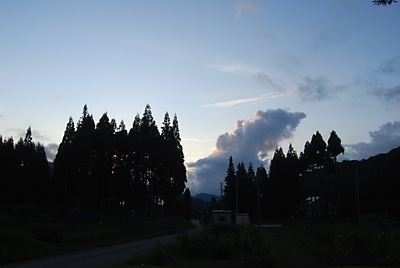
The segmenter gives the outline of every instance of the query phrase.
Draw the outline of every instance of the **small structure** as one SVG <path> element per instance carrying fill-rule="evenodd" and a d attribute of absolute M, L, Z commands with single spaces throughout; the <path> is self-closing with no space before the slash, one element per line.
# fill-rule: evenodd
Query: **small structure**
<path fill-rule="evenodd" d="M 236 224 L 249 224 L 249 214 L 247 213 L 235 213 L 236 220 Z"/>
<path fill-rule="evenodd" d="M 216 224 L 231 224 L 232 222 L 232 216 L 231 218 L 232 212 L 229 210 L 212 210 L 213 223 Z"/>
<path fill-rule="evenodd" d="M 241 224 L 246 223 L 244 224 L 249 224 L 249 214 L 247 213 L 233 213 L 232 211 L 228 210 L 212 210 L 213 223 L 216 224 L 233 224 L 231 223 Z"/>

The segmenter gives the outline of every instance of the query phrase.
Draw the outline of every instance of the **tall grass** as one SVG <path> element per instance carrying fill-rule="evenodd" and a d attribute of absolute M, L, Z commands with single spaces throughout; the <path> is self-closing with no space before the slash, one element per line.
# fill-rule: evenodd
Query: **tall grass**
<path fill-rule="evenodd" d="M 136 255 L 126 263 L 133 265 L 163 265 L 180 258 L 187 259 L 211 259 L 215 260 L 226 259 L 239 256 L 243 256 L 244 252 L 250 250 L 254 251 L 260 254 L 263 258 L 267 259 L 268 251 L 263 240 L 258 239 L 261 237 L 252 227 L 248 227 L 233 225 L 218 225 L 206 227 L 200 231 L 191 235 L 183 235 L 178 238 L 177 241 L 166 245 L 158 245 L 154 248 L 148 251 Z"/>

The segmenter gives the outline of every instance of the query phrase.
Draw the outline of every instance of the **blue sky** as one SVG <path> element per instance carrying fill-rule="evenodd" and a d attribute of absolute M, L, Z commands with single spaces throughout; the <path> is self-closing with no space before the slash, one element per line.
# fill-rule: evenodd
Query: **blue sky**
<path fill-rule="evenodd" d="M 49 158 L 55 153 L 70 115 L 77 122 L 86 103 L 96 122 L 105 111 L 118 122 L 123 119 L 129 129 L 136 114 L 142 114 L 147 102 L 151 105 L 154 117 L 160 128 L 165 111 L 178 116 L 189 178 L 188 186 L 193 193 L 205 192 L 218 193 L 226 172 L 229 155 L 233 156 L 235 164 L 239 162 L 268 165 L 276 146 L 282 146 L 286 152 L 289 142 L 300 152 L 305 144 L 318 129 L 327 142 L 330 132 L 335 129 L 346 149 L 344 159 L 360 159 L 384 152 L 400 145 L 400 36 L 398 32 L 400 3 L 385 7 L 375 6 L 368 0 L 282 1 L 46 1 L 33 1 L 0 1 L 0 134 L 5 138 L 13 136 L 15 140 L 24 135 L 28 126 L 32 127 L 34 140 L 46 146 Z"/>

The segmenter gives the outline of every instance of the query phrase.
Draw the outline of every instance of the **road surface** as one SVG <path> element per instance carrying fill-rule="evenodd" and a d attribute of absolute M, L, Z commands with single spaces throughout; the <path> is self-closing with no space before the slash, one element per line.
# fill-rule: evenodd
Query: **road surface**
<path fill-rule="evenodd" d="M 176 240 L 178 234 L 171 235 L 133 242 L 97 248 L 87 251 L 56 256 L 26 261 L 7 264 L 0 267 L 32 268 L 93 268 L 109 266 L 110 265 L 121 262 L 130 258 L 136 253 L 152 248 L 158 243 L 168 243 Z M 189 231 L 190 234 L 199 228 L 198 222 L 193 224 L 198 228 Z"/>

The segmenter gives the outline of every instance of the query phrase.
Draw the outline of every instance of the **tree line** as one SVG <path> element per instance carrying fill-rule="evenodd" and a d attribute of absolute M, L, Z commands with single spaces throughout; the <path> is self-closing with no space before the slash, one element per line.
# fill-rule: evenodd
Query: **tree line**
<path fill-rule="evenodd" d="M 29 127 L 24 138 L 20 138 L 16 144 L 12 137 L 3 140 L 3 136 L 0 136 L 0 202 L 11 203 L 28 203 L 45 204 L 50 202 L 48 192 L 50 185 L 49 167 L 44 148 L 40 143 L 34 143 L 33 141 L 31 128 Z"/>
<path fill-rule="evenodd" d="M 127 131 L 123 119 L 117 127 L 115 119 L 110 119 L 105 112 L 96 124 L 86 104 L 83 109 L 82 115 L 76 125 L 71 116 L 68 122 L 54 161 L 54 171 L 50 178 L 48 165 L 43 146 L 33 143 L 29 127 L 25 139 L 20 141 L 14 146 L 12 138 L 2 141 L 0 155 L 2 159 L 1 191 L 10 194 L 1 196 L 1 202 L 24 202 L 39 203 L 55 206 L 60 206 L 66 209 L 77 208 L 88 208 L 99 209 L 116 208 L 128 210 L 143 215 L 160 215 L 177 214 L 182 206 L 180 197 L 186 186 L 187 179 L 177 117 L 176 114 L 172 120 L 167 112 L 164 117 L 160 133 L 152 114 L 150 105 L 146 105 L 142 117 L 136 114 L 132 127 Z"/>
<path fill-rule="evenodd" d="M 270 164 L 270 168 L 268 174 L 263 166 L 258 167 L 255 173 L 251 162 L 247 171 L 242 161 L 235 170 L 232 157 L 230 157 L 227 172 L 225 179 L 224 193 L 225 205 L 227 209 L 237 210 L 240 212 L 248 212 L 254 217 L 258 214 L 257 209 L 259 207 L 264 218 L 289 218 L 303 210 L 304 214 L 307 205 L 318 206 L 320 208 L 310 207 L 317 213 L 328 216 L 329 211 L 327 198 L 323 181 L 327 174 L 336 174 L 337 157 L 340 153 L 344 153 L 344 149 L 338 136 L 335 131 L 332 131 L 328 140 L 328 144 L 324 141 L 321 134 L 317 131 L 312 137 L 310 142 L 305 142 L 304 150 L 299 156 L 290 143 L 286 156 L 281 147 L 277 147 Z M 321 177 L 320 185 L 310 190 L 305 191 L 308 177 L 318 171 L 325 172 Z M 319 204 L 310 202 L 317 199 L 321 200 Z M 306 205 L 307 199 L 312 200 Z M 325 203 L 322 204 L 323 197 Z"/>

